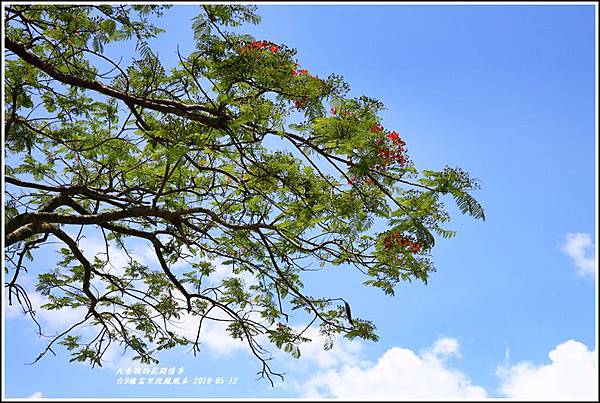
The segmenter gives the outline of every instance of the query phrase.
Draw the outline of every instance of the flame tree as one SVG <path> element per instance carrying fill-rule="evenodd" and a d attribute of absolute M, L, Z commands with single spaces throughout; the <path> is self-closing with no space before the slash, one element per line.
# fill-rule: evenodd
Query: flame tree
<path fill-rule="evenodd" d="M 404 141 L 396 131 L 384 127 L 379 115 L 384 104 L 370 97 L 348 98 L 349 85 L 338 74 L 319 79 L 297 61 L 294 48 L 238 33 L 231 27 L 260 22 L 253 7 L 238 5 L 203 5 L 193 21 L 195 51 L 184 55 L 177 50 L 176 66 L 167 70 L 151 47 L 152 38 L 165 31 L 157 26 L 165 7 L 146 5 L 8 5 L 5 9 L 5 206 L 5 263 L 8 303 L 19 304 L 45 335 L 23 283 L 23 272 L 37 275 L 36 291 L 47 299 L 44 310 L 80 309 L 81 320 L 51 337 L 36 361 L 60 344 L 78 360 L 101 366 L 103 354 L 112 345 L 131 350 L 142 364 L 156 362 L 156 351 L 184 345 L 197 353 L 201 342 L 200 329 L 208 321 L 223 321 L 230 336 L 243 341 L 261 365 L 259 376 L 281 376 L 269 366 L 271 343 L 298 358 L 308 326 L 318 326 L 328 350 L 336 336 L 377 340 L 374 323 L 352 314 L 350 302 L 336 295 L 314 296 L 303 291 L 303 273 L 338 264 L 361 272 L 365 283 L 392 295 L 398 282 L 415 279 L 426 282 L 434 268 L 429 258 L 435 240 L 455 234 L 439 226 L 450 219 L 440 199 L 444 196 L 454 199 L 462 212 L 484 219 L 482 208 L 467 191 L 477 188 L 477 181 L 458 168 L 419 172 L 410 161 Z M 83 252 L 81 238 L 95 234 L 105 246 L 105 251 L 91 256 Z M 62 261 L 50 268 L 34 257 L 43 248 L 59 251 Z M 152 249 L 151 264 L 131 252 L 132 242 L 141 242 Z M 130 257 L 122 267 L 111 267 L 110 256 L 116 246 Z M 178 331 L 177 323 L 183 318 L 197 328 L 196 338 Z M 135 51 L 125 63 L 113 54 L 128 46 Z M 230 275 L 215 281 L 216 266 L 228 268 Z"/>

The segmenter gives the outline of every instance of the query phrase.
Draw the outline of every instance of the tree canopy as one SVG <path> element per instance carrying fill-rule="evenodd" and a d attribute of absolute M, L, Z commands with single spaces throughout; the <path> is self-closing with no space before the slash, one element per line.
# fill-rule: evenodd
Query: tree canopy
<path fill-rule="evenodd" d="M 36 361 L 59 344 L 71 352 L 74 360 L 100 365 L 109 345 L 132 350 L 141 363 L 155 362 L 158 350 L 187 346 L 197 353 L 201 345 L 200 329 L 205 321 L 224 321 L 231 337 L 244 341 L 261 366 L 259 374 L 270 379 L 279 373 L 269 367 L 270 343 L 298 357 L 308 326 L 318 326 L 329 350 L 336 336 L 377 340 L 374 323 L 351 312 L 351 302 L 336 295 L 314 296 L 304 292 L 303 273 L 338 265 L 362 272 L 364 283 L 392 295 L 399 281 L 426 281 L 434 269 L 430 256 L 436 239 L 454 236 L 454 232 L 440 227 L 449 220 L 442 198 L 453 198 L 462 212 L 483 220 L 483 209 L 469 193 L 478 183 L 460 168 L 418 171 L 409 158 L 406 144 L 397 132 L 384 126 L 379 116 L 385 105 L 371 97 L 348 97 L 349 86 L 340 75 L 317 77 L 296 59 L 296 51 L 285 45 L 239 33 L 241 25 L 260 22 L 254 7 L 241 5 L 202 5 L 193 21 L 195 51 L 183 55 L 174 44 L 175 67 L 167 68 L 152 48 L 152 39 L 165 31 L 159 26 L 165 5 L 13 5 L 5 7 L 5 217 L 5 284 L 10 304 L 19 303 L 37 324 L 35 311 L 21 280 L 26 269 L 37 276 L 36 291 L 47 298 L 44 310 L 83 309 L 82 319 L 59 334 L 48 335 L 48 344 Z M 82 237 L 95 236 L 105 244 L 105 252 L 90 256 L 82 252 Z M 60 251 L 60 263 L 50 269 L 34 257 L 43 248 Z M 142 242 L 154 251 L 151 264 L 131 253 L 133 242 Z M 184 317 L 195 322 L 197 337 L 181 334 L 175 324 Z M 110 256 L 116 247 L 130 256 L 124 267 L 111 268 Z M 214 282 L 216 268 L 227 267 L 231 274 Z M 92 324 L 93 335 L 80 329 Z"/>

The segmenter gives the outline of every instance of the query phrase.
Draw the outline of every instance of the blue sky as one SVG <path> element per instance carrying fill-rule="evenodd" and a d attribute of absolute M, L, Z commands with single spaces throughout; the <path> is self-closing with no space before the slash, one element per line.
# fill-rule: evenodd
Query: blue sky
<path fill-rule="evenodd" d="M 595 207 L 595 8 L 590 5 L 503 6 L 430 5 L 260 5 L 261 25 L 243 29 L 255 37 L 297 48 L 301 65 L 315 75 L 340 74 L 351 84 L 351 96 L 368 95 L 384 101 L 383 125 L 401 133 L 417 169 L 442 169 L 444 165 L 459 166 L 481 180 L 481 189 L 475 195 L 487 210 L 485 223 L 464 217 L 447 200 L 454 220 L 448 226 L 458 231 L 456 238 L 439 242 L 433 253 L 438 272 L 432 274 L 429 284 L 401 284 L 393 298 L 361 285 L 362 278 L 341 266 L 306 277 L 309 294 L 328 294 L 335 283 L 335 293 L 350 298 L 356 314 L 376 322 L 380 342 L 340 343 L 329 357 L 310 347 L 297 364 L 279 356 L 274 363 L 288 373 L 285 384 L 273 389 L 267 382 L 254 380 L 258 366 L 244 351 L 219 339 L 217 330 L 201 355 L 195 358 L 181 350 L 165 353 L 160 366 L 184 367 L 188 376 L 238 376 L 237 385 L 140 386 L 116 384 L 116 366 L 93 370 L 81 364 L 70 364 L 61 350 L 32 366 L 27 366 L 41 348 L 29 322 L 6 314 L 5 341 L 5 397 L 26 397 L 40 391 L 43 397 L 252 397 L 346 396 L 353 390 L 359 397 L 362 389 L 355 380 L 390 387 L 379 375 L 397 369 L 410 381 L 404 389 L 390 389 L 402 396 L 426 397 L 423 391 L 437 392 L 432 385 L 419 386 L 425 378 L 438 385 L 443 396 L 472 397 L 522 397 L 545 388 L 562 397 L 591 386 L 578 383 L 597 373 L 597 362 L 590 358 L 596 347 L 594 245 L 597 241 Z M 166 12 L 160 24 L 168 31 L 154 42 L 162 59 L 176 61 L 175 42 L 184 53 L 194 48 L 190 27 L 196 6 L 176 6 Z M 53 255 L 48 252 L 43 261 L 50 262 Z"/>

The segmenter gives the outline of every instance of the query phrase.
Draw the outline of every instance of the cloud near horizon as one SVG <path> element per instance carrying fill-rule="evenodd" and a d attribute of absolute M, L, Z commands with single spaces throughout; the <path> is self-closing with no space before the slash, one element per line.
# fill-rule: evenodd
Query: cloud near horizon
<path fill-rule="evenodd" d="M 581 342 L 569 340 L 558 345 L 549 352 L 550 364 L 535 365 L 524 361 L 511 365 L 505 364 L 498 367 L 496 373 L 500 386 L 494 395 L 484 388 L 473 384 L 468 375 L 458 370 L 447 362 L 450 357 L 461 358 L 460 345 L 454 337 L 439 337 L 431 347 L 419 353 L 406 348 L 395 346 L 387 350 L 374 362 L 360 360 L 361 349 L 354 350 L 354 354 L 317 372 L 313 371 L 305 382 L 296 382 L 296 389 L 302 391 L 305 398 L 367 399 L 382 400 L 453 399 L 466 399 L 505 398 L 528 400 L 598 400 L 598 363 L 596 350 L 591 351 Z"/>
<path fill-rule="evenodd" d="M 502 382 L 499 391 L 507 397 L 515 399 L 528 400 L 598 400 L 598 365 L 597 350 L 590 351 L 586 345 L 571 339 L 555 347 L 548 355 L 552 363 L 537 366 L 529 362 L 521 362 L 511 366 L 504 366 L 498 367 L 497 374 Z"/>
<path fill-rule="evenodd" d="M 482 399 L 488 397 L 485 389 L 479 386 L 472 385 L 467 375 L 449 366 L 445 361 L 452 356 L 460 357 L 458 340 L 447 337 L 441 337 L 428 349 L 418 354 L 407 348 L 393 347 L 387 350 L 375 363 L 362 361 L 347 362 L 338 367 L 316 373 L 302 386 L 305 391 L 304 398 L 370 399 L 381 400 L 446 399 Z"/>

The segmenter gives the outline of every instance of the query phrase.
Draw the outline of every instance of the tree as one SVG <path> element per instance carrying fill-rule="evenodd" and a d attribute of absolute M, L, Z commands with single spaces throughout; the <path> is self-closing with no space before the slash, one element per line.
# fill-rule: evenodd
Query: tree
<path fill-rule="evenodd" d="M 29 296 L 21 281 L 26 259 L 33 261 L 36 248 L 58 248 L 62 259 L 51 271 L 38 270 L 37 291 L 49 299 L 43 309 L 85 308 L 81 320 L 50 339 L 36 361 L 58 344 L 71 351 L 73 359 L 101 366 L 103 354 L 112 343 L 132 350 L 142 363 L 155 362 L 157 351 L 187 344 L 197 353 L 202 321 L 225 320 L 230 336 L 244 341 L 261 364 L 260 376 L 273 377 L 265 341 L 298 357 L 301 343 L 309 340 L 292 323 L 306 319 L 309 326 L 318 325 L 329 349 L 336 335 L 377 341 L 374 324 L 351 312 L 350 302 L 334 295 L 316 297 L 305 293 L 302 282 L 304 271 L 325 270 L 331 265 L 343 265 L 364 273 L 364 283 L 391 295 L 399 281 L 416 279 L 426 282 L 434 268 L 429 258 L 436 237 L 450 237 L 455 233 L 439 226 L 450 219 L 440 198 L 453 196 L 462 212 L 483 219 L 483 209 L 469 193 L 478 183 L 460 168 L 417 172 L 398 133 L 383 127 L 379 116 L 384 104 L 370 97 L 348 98 L 349 87 L 338 74 L 319 79 L 296 62 L 294 48 L 233 32 L 230 27 L 260 22 L 253 7 L 238 5 L 203 5 L 193 23 L 196 50 L 184 56 L 177 49 L 178 65 L 167 70 L 152 49 L 149 41 L 164 30 L 154 25 L 166 7 L 149 5 L 11 5 L 5 8 L 5 221 L 6 285 L 10 304 L 19 303 L 37 324 Z M 110 269 L 110 252 L 116 246 L 129 254 L 133 240 L 151 246 L 155 263 L 148 265 L 131 255 L 128 263 L 115 274 Z M 81 250 L 81 238 L 94 235 L 104 240 L 106 252 L 89 257 Z M 197 338 L 180 335 L 172 324 L 183 317 L 196 319 Z M 116 48 L 136 45 L 133 59 L 127 67 L 114 56 Z M 217 265 L 230 268 L 232 274 L 216 284 L 211 280 Z M 79 331 L 84 324 L 93 324 L 93 338 Z M 251 285 L 243 282 L 242 272 L 255 278 Z M 385 225 L 384 231 L 374 231 L 375 225 Z"/>

